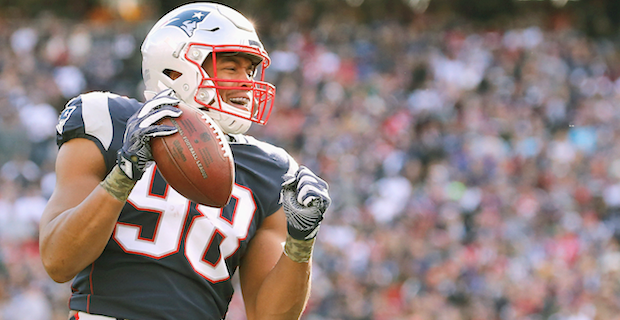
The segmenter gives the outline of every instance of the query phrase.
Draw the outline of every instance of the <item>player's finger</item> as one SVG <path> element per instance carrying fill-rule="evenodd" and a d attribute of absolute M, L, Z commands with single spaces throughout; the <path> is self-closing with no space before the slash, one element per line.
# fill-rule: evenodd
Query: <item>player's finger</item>
<path fill-rule="evenodd" d="M 167 136 L 175 133 L 179 131 L 176 127 L 167 125 L 158 125 L 156 126 L 152 126 L 147 129 L 144 133 L 145 136 L 152 137 L 156 137 Z"/>
<path fill-rule="evenodd" d="M 302 175 L 298 180 L 298 188 L 307 184 L 312 185 L 314 185 L 321 188 L 328 188 L 328 184 L 323 180 L 314 175 Z"/>
<path fill-rule="evenodd" d="M 155 99 L 160 97 L 165 96 L 174 97 L 174 90 L 170 88 L 168 88 L 160 92 L 154 97 Z"/>
<path fill-rule="evenodd" d="M 160 108 L 164 106 L 173 106 L 179 104 L 180 100 L 174 97 L 167 96 L 163 96 L 158 98 L 153 99 L 145 103 L 145 104 L 139 112 L 138 117 L 141 118 L 145 116 L 150 112 L 155 109 Z"/>
<path fill-rule="evenodd" d="M 286 174 L 283 177 L 284 182 L 281 185 L 283 188 L 292 186 L 296 181 L 296 177 L 294 175 Z"/>
<path fill-rule="evenodd" d="M 161 109 L 154 112 L 145 117 L 140 123 L 139 128 L 145 128 L 149 126 L 166 117 L 178 117 L 183 113 L 180 109 L 172 107 Z"/>
<path fill-rule="evenodd" d="M 315 199 L 325 199 L 329 198 L 327 190 L 323 188 L 318 188 L 312 185 L 305 185 L 298 189 L 299 190 L 297 199 L 299 203 L 304 204 L 302 205 L 307 206 Z"/>

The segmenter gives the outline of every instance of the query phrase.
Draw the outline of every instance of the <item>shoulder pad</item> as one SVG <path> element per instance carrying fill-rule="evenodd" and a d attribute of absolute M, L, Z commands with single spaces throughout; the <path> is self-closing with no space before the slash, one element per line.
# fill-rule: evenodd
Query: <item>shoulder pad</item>
<path fill-rule="evenodd" d="M 69 101 L 60 115 L 56 127 L 58 136 L 69 138 L 75 131 L 79 131 L 88 136 L 97 139 L 106 150 L 109 149 L 114 137 L 114 126 L 117 119 L 124 125 L 127 118 L 137 111 L 141 104 L 136 100 L 114 94 L 107 92 L 91 92 L 79 96 Z M 64 142 L 69 139 L 59 139 Z"/>

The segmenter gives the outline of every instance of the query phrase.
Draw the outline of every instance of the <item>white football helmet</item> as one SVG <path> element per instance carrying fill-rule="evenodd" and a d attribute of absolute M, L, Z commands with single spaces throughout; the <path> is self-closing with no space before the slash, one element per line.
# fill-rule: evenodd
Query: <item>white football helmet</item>
<path fill-rule="evenodd" d="M 233 134 L 246 132 L 253 121 L 264 125 L 269 118 L 275 97 L 275 87 L 264 80 L 264 70 L 270 65 L 270 60 L 251 22 L 234 9 L 220 4 L 210 3 L 191 3 L 177 8 L 163 16 L 148 33 L 141 47 L 143 59 L 142 65 L 143 77 L 146 86 L 145 97 L 150 99 L 165 88 L 172 88 L 180 99 L 191 106 L 202 109 L 216 121 L 224 132 Z M 217 57 L 230 54 L 247 56 L 256 66 L 255 76 L 249 81 L 218 79 L 217 74 L 209 75 L 202 66 L 208 56 L 212 55 L 215 67 Z M 219 92 L 220 89 L 235 90 L 252 90 L 252 98 L 245 110 L 223 101 Z M 238 87 L 220 86 L 225 82 L 239 83 Z"/>

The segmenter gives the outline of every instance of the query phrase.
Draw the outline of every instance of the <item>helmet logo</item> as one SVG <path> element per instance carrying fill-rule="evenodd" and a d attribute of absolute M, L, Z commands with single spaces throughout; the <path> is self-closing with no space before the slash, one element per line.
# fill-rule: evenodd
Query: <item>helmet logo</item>
<path fill-rule="evenodd" d="M 202 22 L 210 12 L 206 11 L 196 10 L 189 10 L 181 13 L 175 17 L 170 20 L 165 26 L 174 26 L 182 29 L 190 38 L 194 32 L 197 28 L 198 23 Z"/>

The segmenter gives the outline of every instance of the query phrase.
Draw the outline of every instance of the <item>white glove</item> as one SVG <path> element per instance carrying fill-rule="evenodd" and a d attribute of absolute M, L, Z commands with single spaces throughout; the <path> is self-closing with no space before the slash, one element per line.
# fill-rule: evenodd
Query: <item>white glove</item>
<path fill-rule="evenodd" d="M 302 240 L 309 240 L 315 238 L 318 231 L 325 212 L 332 202 L 328 193 L 328 184 L 306 167 L 301 166 L 294 175 L 285 175 L 281 191 L 280 202 L 283 206 L 287 218 L 288 230 L 289 235 L 295 239 Z"/>

